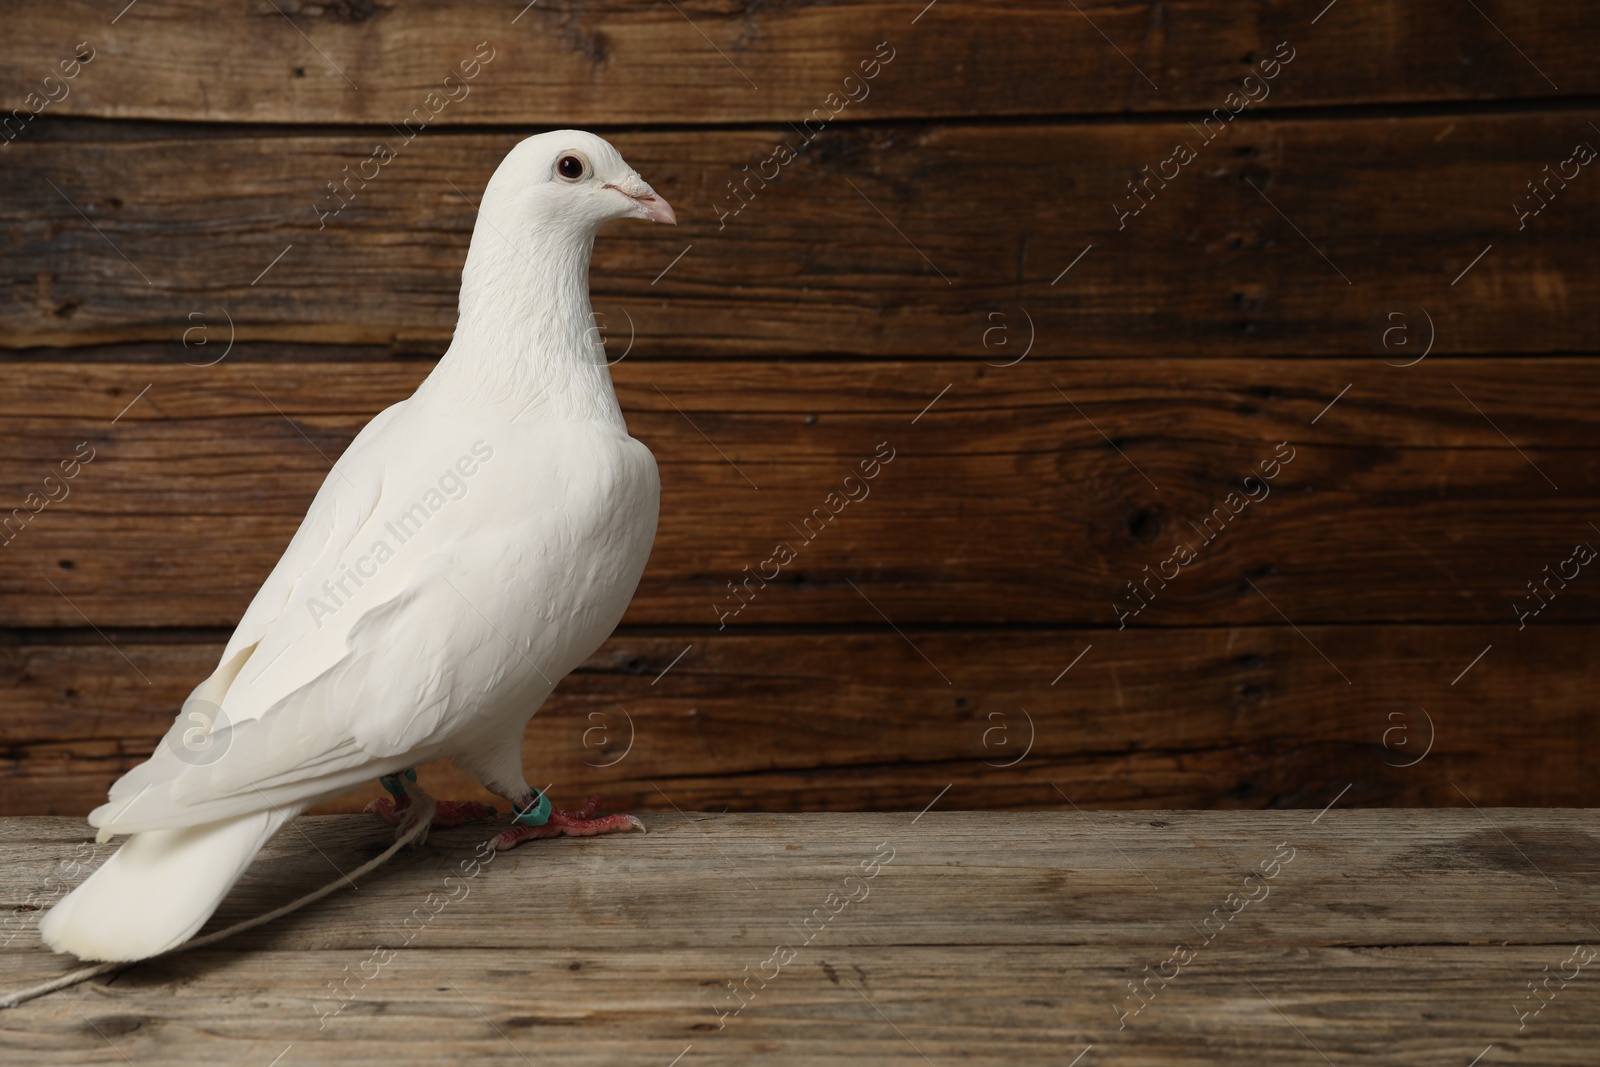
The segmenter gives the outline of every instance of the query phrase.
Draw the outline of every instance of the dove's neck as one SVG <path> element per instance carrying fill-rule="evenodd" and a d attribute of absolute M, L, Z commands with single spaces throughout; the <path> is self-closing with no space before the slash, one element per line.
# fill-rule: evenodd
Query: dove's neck
<path fill-rule="evenodd" d="M 433 384 L 465 403 L 507 405 L 517 409 L 517 417 L 536 417 L 544 420 L 609 422 L 626 431 L 589 301 L 588 277 L 593 234 L 584 228 L 549 226 L 530 230 L 518 241 L 515 230 L 503 232 L 480 216 L 463 270 L 458 323 L 451 346 L 439 364 Z"/>

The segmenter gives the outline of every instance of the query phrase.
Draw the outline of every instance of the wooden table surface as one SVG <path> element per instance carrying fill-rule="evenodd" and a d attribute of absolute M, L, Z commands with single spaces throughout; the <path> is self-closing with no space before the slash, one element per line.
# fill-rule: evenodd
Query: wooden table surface
<path fill-rule="evenodd" d="M 272 1065 L 504 1063 L 698 1067 L 702 1064 L 1231 1064 L 1595 1064 L 1600 1050 L 1600 812 L 1464 808 L 1433 810 L 650 815 L 649 834 L 533 843 L 471 868 L 487 825 L 450 830 L 305 910 L 212 947 L 144 964 L 0 1013 L 0 1062 Z M 80 820 L 42 817 L 0 821 L 0 877 L 7 913 L 0 968 L 7 990 L 49 979 L 73 966 L 40 946 L 36 908 L 50 903 L 110 852 L 87 845 Z M 392 838 L 369 816 L 306 817 L 278 836 L 213 922 L 232 922 L 280 904 L 364 862 Z"/>

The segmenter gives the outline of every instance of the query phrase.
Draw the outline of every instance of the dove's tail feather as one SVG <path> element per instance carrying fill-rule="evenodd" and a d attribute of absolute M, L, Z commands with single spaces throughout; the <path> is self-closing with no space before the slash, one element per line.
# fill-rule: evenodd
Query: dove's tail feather
<path fill-rule="evenodd" d="M 272 835 L 304 806 L 296 806 L 234 817 L 194 827 L 131 834 L 115 854 L 40 919 L 40 934 L 51 949 L 95 961 L 135 961 L 165 952 L 195 936 Z"/>

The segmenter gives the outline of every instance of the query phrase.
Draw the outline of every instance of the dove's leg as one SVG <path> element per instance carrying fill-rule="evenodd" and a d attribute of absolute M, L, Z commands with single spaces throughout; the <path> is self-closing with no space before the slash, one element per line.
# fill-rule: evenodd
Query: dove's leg
<path fill-rule="evenodd" d="M 369 803 L 366 810 L 377 814 L 392 825 L 400 825 L 404 820 L 404 813 L 412 802 L 405 790 L 402 775 L 411 782 L 416 780 L 415 770 L 408 769 L 395 775 L 383 776 L 379 782 L 396 799 L 378 798 Z M 462 802 L 439 800 L 431 823 L 433 827 L 448 828 L 496 814 L 495 806 L 473 801 Z"/>
<path fill-rule="evenodd" d="M 508 850 L 526 840 L 562 836 L 589 837 L 633 829 L 644 830 L 642 822 L 632 815 L 620 814 L 596 816 L 602 799 L 597 796 L 589 797 L 580 809 L 569 811 L 550 809 L 546 821 L 538 825 L 528 825 L 518 820 L 549 804 L 538 791 L 528 788 L 524 796 L 513 800 L 513 826 L 495 838 L 495 850 Z"/>
<path fill-rule="evenodd" d="M 644 830 L 643 824 L 631 815 L 596 816 L 601 798 L 591 796 L 580 809 L 569 811 L 553 809 L 547 796 L 526 784 L 521 763 L 521 730 L 510 736 L 459 755 L 455 761 L 458 766 L 477 777 L 487 790 L 512 802 L 513 825 L 494 840 L 497 850 L 509 849 L 526 840 L 559 836 L 590 837 L 625 830 Z"/>

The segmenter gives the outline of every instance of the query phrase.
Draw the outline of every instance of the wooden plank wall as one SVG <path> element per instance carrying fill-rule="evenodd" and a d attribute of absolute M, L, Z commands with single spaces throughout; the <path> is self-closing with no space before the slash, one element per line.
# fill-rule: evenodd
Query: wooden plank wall
<path fill-rule="evenodd" d="M 524 749 L 531 779 L 645 808 L 828 809 L 945 807 L 1403 805 L 1596 805 L 1600 580 L 1578 544 L 1600 545 L 1600 272 L 1595 271 L 1600 14 L 1582 4 L 1379 0 L 1152 3 L 896 3 L 258 2 L 27 0 L 1 14 L 0 110 L 0 497 L 14 512 L 0 568 L 0 667 L 12 711 L 0 719 L 0 812 L 82 813 L 157 740 L 281 550 L 329 465 L 368 417 L 413 389 L 448 342 L 476 194 L 508 147 L 533 131 L 575 125 L 602 131 L 679 210 L 678 228 L 614 225 L 596 246 L 592 284 L 624 410 L 663 470 L 662 523 L 651 564 L 622 628 L 533 722 Z M 839 505 L 846 475 L 879 456 L 867 497 Z M 784 543 L 795 555 L 776 578 L 746 582 Z M 457 772 L 432 768 L 436 792 L 472 795 Z"/>

